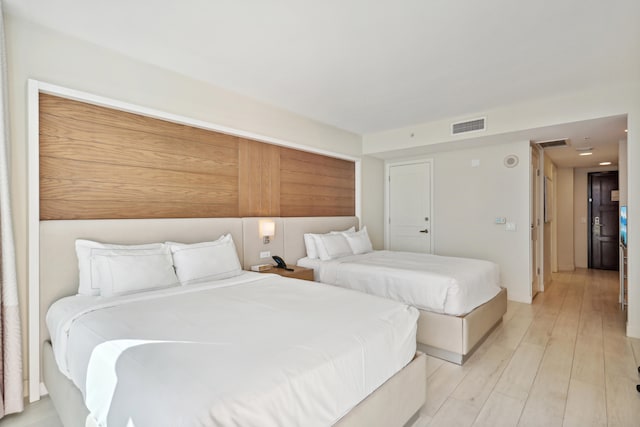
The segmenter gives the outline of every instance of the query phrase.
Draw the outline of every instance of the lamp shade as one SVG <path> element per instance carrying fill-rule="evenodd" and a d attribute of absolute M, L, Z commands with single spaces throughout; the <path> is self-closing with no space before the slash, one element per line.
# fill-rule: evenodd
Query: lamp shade
<path fill-rule="evenodd" d="M 260 220 L 259 225 L 259 233 L 260 237 L 273 237 L 275 234 L 275 222 L 272 220 Z"/>

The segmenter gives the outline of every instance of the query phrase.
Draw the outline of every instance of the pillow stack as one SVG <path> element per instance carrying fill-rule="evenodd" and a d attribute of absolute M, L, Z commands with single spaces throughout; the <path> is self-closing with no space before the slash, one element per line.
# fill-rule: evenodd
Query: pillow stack
<path fill-rule="evenodd" d="M 78 294 L 97 296 L 114 296 L 181 285 L 187 285 L 232 277 L 241 274 L 242 270 L 231 234 L 225 234 L 215 241 L 192 244 L 185 244 L 172 242 L 137 245 L 115 245 L 81 239 L 77 239 L 75 244 L 79 270 L 79 283 Z"/>
<path fill-rule="evenodd" d="M 351 255 L 355 255 L 367 253 L 373 251 L 372 245 L 365 226 L 359 231 L 355 231 L 355 227 L 342 231 L 334 231 L 324 234 L 314 234 L 310 233 L 304 234 L 304 240 L 308 258 L 318 259 L 325 261 Z"/>

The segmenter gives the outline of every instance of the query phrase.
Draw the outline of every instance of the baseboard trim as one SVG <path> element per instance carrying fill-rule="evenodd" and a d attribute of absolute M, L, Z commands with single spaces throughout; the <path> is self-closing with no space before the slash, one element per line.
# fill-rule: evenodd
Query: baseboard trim
<path fill-rule="evenodd" d="M 565 271 L 575 271 L 575 265 L 571 264 L 572 265 L 559 265 L 558 267 L 558 271 L 564 272 Z"/>
<path fill-rule="evenodd" d="M 626 333 L 627 337 L 638 338 L 640 339 L 640 328 L 633 327 L 633 325 L 630 325 L 628 321 L 627 320 L 626 327 Z"/>

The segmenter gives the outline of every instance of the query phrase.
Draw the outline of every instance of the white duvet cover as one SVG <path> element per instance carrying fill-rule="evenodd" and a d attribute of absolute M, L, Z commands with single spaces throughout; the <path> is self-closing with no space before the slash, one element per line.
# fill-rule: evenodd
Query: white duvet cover
<path fill-rule="evenodd" d="M 264 274 L 245 273 L 238 277 L 214 282 L 110 298 L 79 296 L 65 298 L 53 304 L 46 316 L 59 369 L 81 390 L 91 414 L 99 426 L 328 426 L 335 422 L 411 360 L 415 352 L 417 310 L 395 302 L 329 286 Z"/>
<path fill-rule="evenodd" d="M 488 261 L 466 258 L 449 257 L 418 253 L 387 251 L 375 251 L 365 254 L 348 256 L 328 261 L 306 258 L 298 260 L 297 265 L 315 269 L 315 280 L 325 283 L 340 286 L 399 301 L 424 310 L 453 315 L 464 315 L 496 296 L 500 290 L 499 266 Z"/>

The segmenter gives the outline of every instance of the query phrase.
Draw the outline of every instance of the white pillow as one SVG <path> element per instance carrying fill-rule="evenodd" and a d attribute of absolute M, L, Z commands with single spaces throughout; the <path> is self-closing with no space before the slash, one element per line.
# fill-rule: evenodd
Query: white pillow
<path fill-rule="evenodd" d="M 212 280 L 218 280 L 231 277 L 236 276 L 242 273 L 242 268 L 240 264 L 232 237 L 229 233 L 214 241 L 191 244 L 168 243 L 173 256 L 173 261 L 177 275 L 182 285 L 187 285 Z"/>
<path fill-rule="evenodd" d="M 360 231 L 354 232 L 347 232 L 343 233 L 354 255 L 367 253 L 373 251 L 372 245 L 365 225 Z"/>
<path fill-rule="evenodd" d="M 312 259 L 316 259 L 318 258 L 318 254 L 314 240 L 314 235 L 310 233 L 306 233 L 305 235 L 304 233 L 304 242 L 305 244 L 307 257 Z"/>
<path fill-rule="evenodd" d="M 114 295 L 119 295 L 178 285 L 178 281 L 172 264 L 172 260 L 169 248 L 163 247 L 156 249 L 93 249 L 91 253 L 91 280 L 94 287 L 99 286 L 101 295 L 106 297 Z"/>
<path fill-rule="evenodd" d="M 353 254 L 345 236 L 341 233 L 329 233 L 331 234 L 318 235 L 314 236 L 316 247 L 318 251 L 319 258 L 324 261 L 339 258 Z"/>
<path fill-rule="evenodd" d="M 315 236 L 319 236 L 322 234 L 315 234 L 307 233 L 303 235 L 307 254 L 307 258 L 316 259 L 319 257 L 318 250 L 315 243 Z M 332 231 L 326 234 L 333 234 L 347 232 L 351 232 L 355 231 L 355 227 L 353 226 L 348 229 L 341 232 L 339 231 Z"/>
<path fill-rule="evenodd" d="M 332 231 L 328 234 L 344 233 L 351 232 L 355 232 L 355 226 L 351 226 L 351 227 L 345 230 L 341 231 Z"/>
<path fill-rule="evenodd" d="M 91 254 L 94 249 L 120 249 L 137 250 L 156 249 L 164 247 L 162 243 L 155 243 L 139 245 L 122 245 L 102 243 L 83 239 L 76 239 L 75 244 L 76 252 L 78 260 L 79 276 L 79 281 L 78 294 L 85 295 L 91 295 L 95 296 L 100 295 L 100 287 L 96 284 L 92 284 L 91 275 Z"/>

